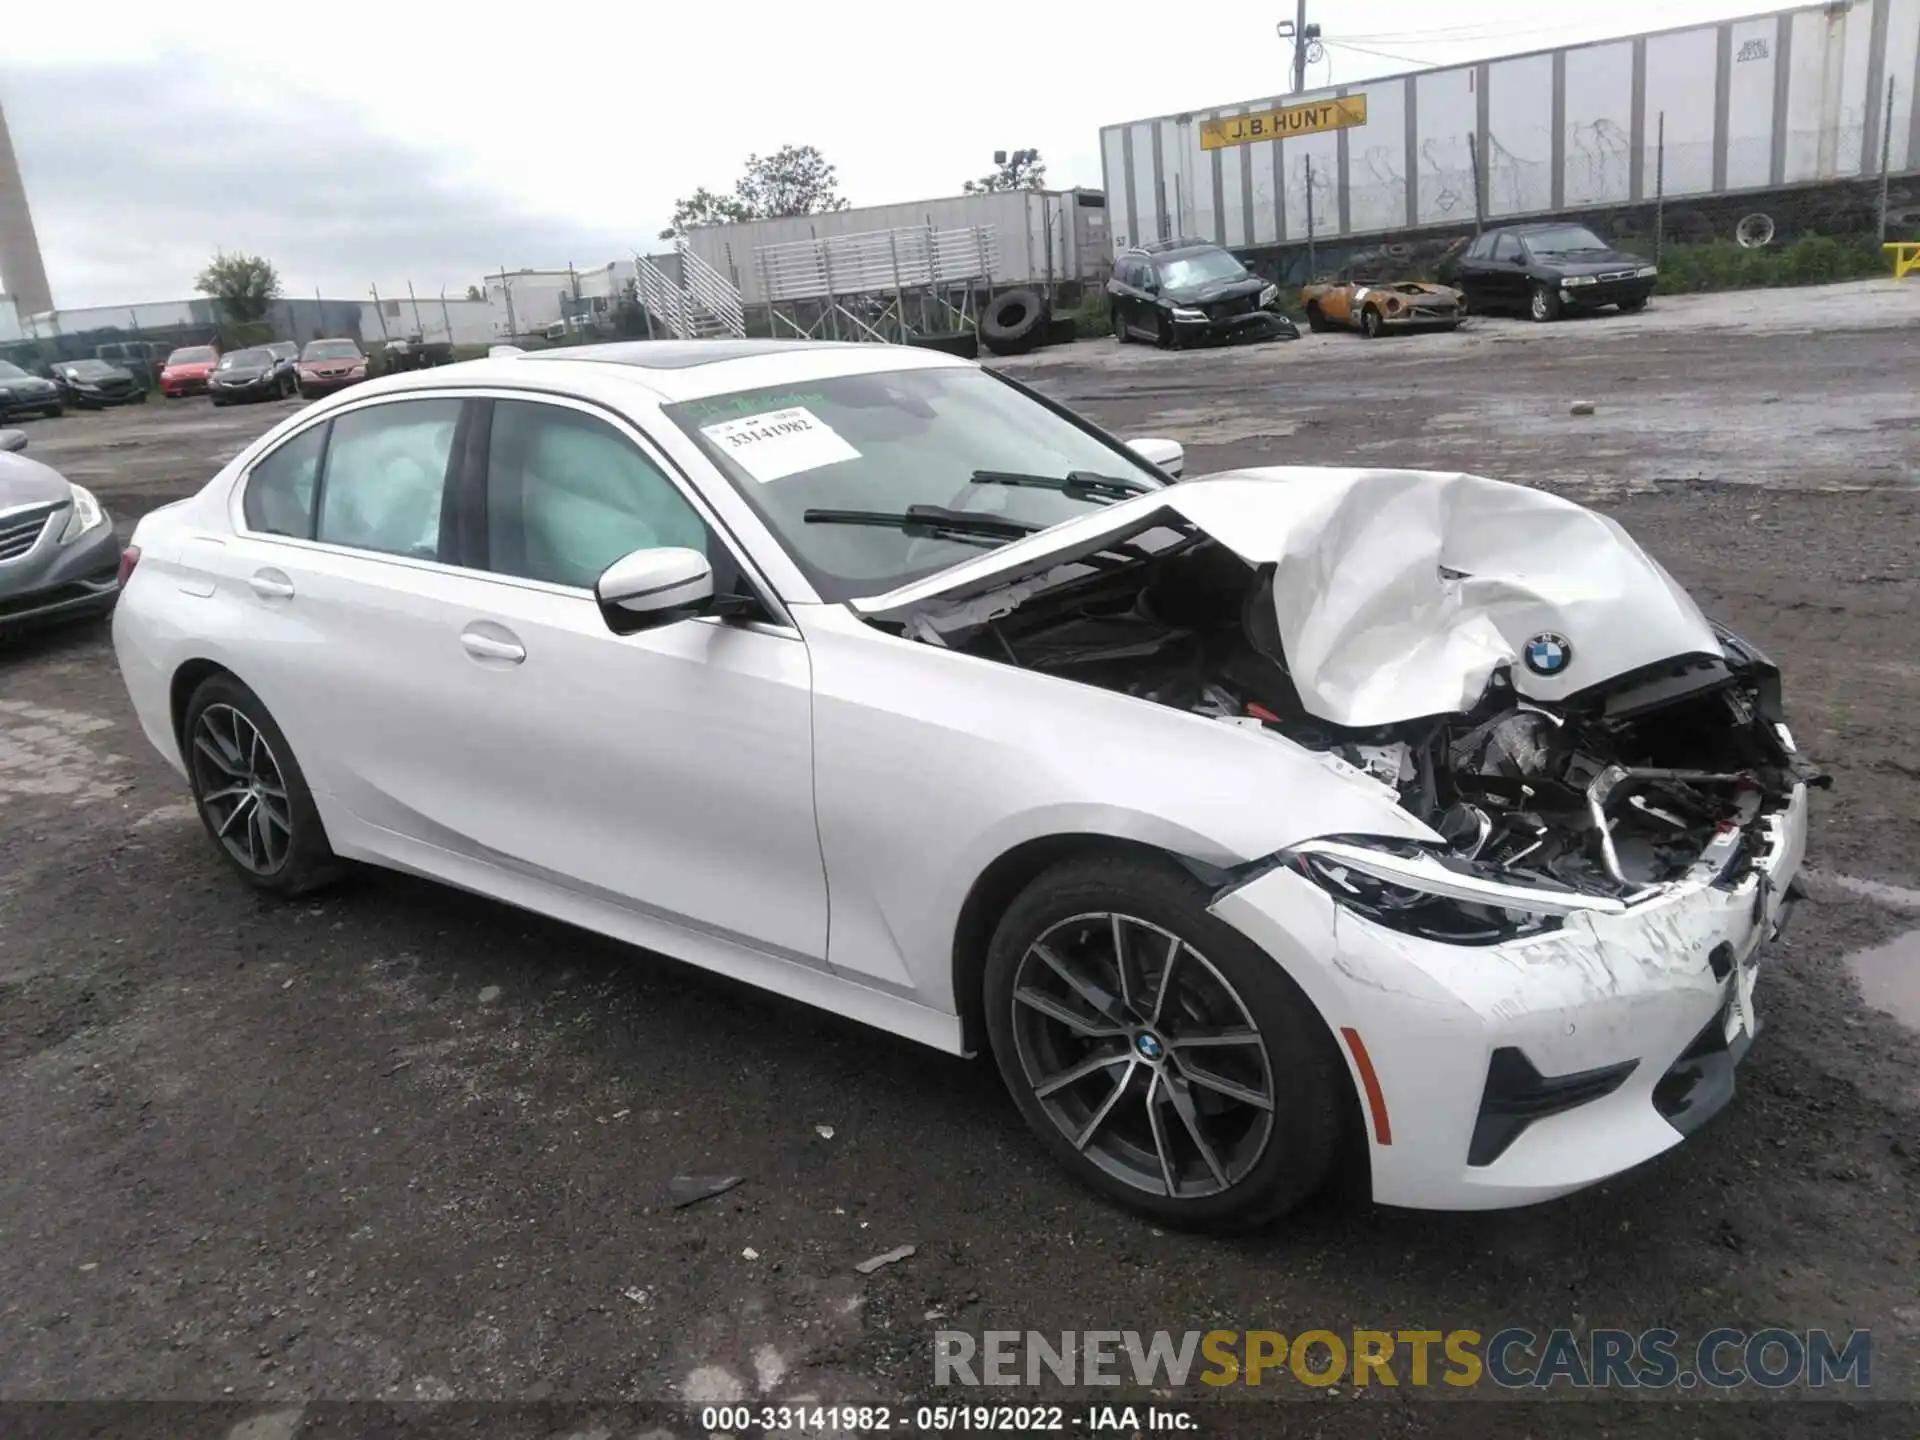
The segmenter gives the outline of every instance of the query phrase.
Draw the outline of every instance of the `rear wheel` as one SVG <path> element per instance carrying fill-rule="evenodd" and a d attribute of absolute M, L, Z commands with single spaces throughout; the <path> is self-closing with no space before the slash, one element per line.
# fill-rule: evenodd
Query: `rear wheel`
<path fill-rule="evenodd" d="M 1233 1231 L 1260 1225 L 1286 1212 L 1319 1187 L 1329 1172 L 1350 1107 L 1338 1053 L 1319 1015 L 1269 955 L 1208 911 L 1207 889 L 1168 860 L 1109 855 L 1070 860 L 1039 876 L 1010 906 L 991 943 L 985 974 L 985 1009 L 996 1062 L 1016 1102 L 1047 1148 L 1083 1183 L 1166 1224 Z"/>
<path fill-rule="evenodd" d="M 209 836 L 236 873 L 254 888 L 287 897 L 300 895 L 336 879 L 344 867 L 330 849 L 310 791 L 287 740 L 258 697 L 231 675 L 219 674 L 204 680 L 189 700 L 181 733 L 194 802 Z"/>

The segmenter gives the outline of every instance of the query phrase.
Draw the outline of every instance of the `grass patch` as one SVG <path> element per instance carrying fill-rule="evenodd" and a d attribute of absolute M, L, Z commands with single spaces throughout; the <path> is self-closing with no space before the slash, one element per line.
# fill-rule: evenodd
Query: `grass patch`
<path fill-rule="evenodd" d="M 1747 250 L 1730 240 L 1664 245 L 1660 259 L 1660 272 L 1656 293 L 1671 294 L 1811 285 L 1879 277 L 1891 272 L 1879 242 L 1871 236 L 1838 237 L 1808 234 L 1782 245 Z M 1650 257 L 1651 242 L 1639 242 L 1632 248 Z"/>

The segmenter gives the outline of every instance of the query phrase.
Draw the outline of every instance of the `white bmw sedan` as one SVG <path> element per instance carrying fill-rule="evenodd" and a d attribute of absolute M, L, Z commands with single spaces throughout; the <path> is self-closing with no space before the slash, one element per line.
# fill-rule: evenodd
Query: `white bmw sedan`
<path fill-rule="evenodd" d="M 1271 1220 L 1314 1190 L 1349 1146 L 1382 1203 L 1454 1209 L 1519 1205 L 1574 1191 L 1661 1153 L 1722 1107 L 1758 1024 L 1753 991 L 1804 851 L 1808 769 L 1785 728 L 1775 667 L 1714 623 L 1614 523 L 1537 490 L 1419 471 L 1271 469 L 1174 482 L 1177 445 L 1120 441 L 1005 378 L 930 350 L 721 340 L 637 343 L 504 356 L 370 382 L 284 420 L 193 495 L 139 522 L 113 639 L 144 732 L 187 781 L 215 849 L 247 884 L 294 896 L 359 861 L 434 877 L 962 1054 L 987 1048 L 1040 1140 L 1086 1183 L 1165 1222 L 1225 1229 Z"/>

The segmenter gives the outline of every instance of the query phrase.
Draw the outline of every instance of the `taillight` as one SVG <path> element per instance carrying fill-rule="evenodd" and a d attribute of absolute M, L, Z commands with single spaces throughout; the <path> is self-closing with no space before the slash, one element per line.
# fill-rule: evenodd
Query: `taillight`
<path fill-rule="evenodd" d="M 140 558 L 141 553 L 138 547 L 129 545 L 124 548 L 120 558 L 116 583 L 122 588 L 126 585 Z"/>

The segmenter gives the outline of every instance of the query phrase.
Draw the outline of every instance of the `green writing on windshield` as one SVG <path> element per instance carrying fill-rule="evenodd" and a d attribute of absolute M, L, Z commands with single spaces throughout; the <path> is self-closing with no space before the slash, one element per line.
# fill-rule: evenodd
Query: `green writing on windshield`
<path fill-rule="evenodd" d="M 679 408 L 697 423 L 708 423 L 714 420 L 783 409 L 797 406 L 828 403 L 828 398 L 823 392 L 753 392 L 751 393 L 684 402 Z"/>

